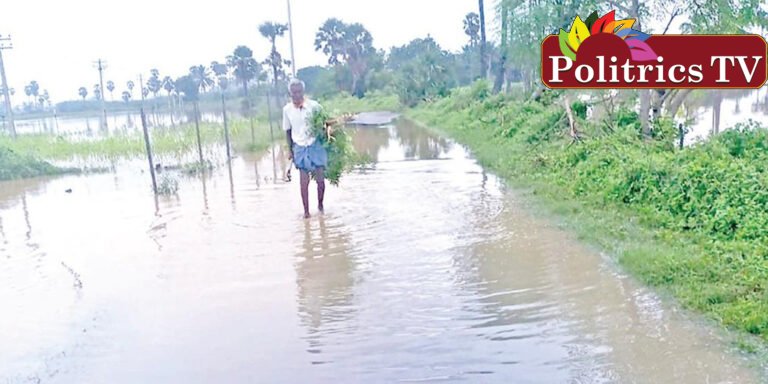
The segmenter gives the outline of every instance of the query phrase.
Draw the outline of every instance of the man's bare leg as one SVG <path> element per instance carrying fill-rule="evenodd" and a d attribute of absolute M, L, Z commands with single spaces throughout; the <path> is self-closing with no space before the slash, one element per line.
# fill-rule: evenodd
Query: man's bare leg
<path fill-rule="evenodd" d="M 308 172 L 301 170 L 300 173 L 300 186 L 302 201 L 304 209 L 304 218 L 309 218 L 310 216 L 309 210 L 308 193 L 308 188 L 310 180 L 310 176 Z"/>
<path fill-rule="evenodd" d="M 315 170 L 315 178 L 317 182 L 318 200 L 318 208 L 320 212 L 324 212 L 324 206 L 323 204 L 325 188 L 324 173 L 324 168 L 320 167 Z"/>

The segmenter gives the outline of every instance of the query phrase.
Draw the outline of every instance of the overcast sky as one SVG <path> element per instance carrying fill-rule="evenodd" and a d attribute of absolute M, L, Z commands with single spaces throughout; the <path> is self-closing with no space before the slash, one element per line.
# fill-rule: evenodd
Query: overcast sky
<path fill-rule="evenodd" d="M 137 79 L 140 72 L 146 77 L 152 67 L 159 69 L 161 76 L 170 75 L 175 78 L 186 73 L 191 64 L 208 64 L 213 60 L 223 60 L 238 45 L 246 45 L 253 49 L 258 60 L 262 60 L 269 51 L 268 42 L 258 33 L 258 25 L 265 21 L 287 22 L 286 0 L 228 0 L 183 2 L 156 0 L 111 1 L 107 0 L 3 0 L 0 10 L 0 36 L 12 35 L 13 49 L 3 51 L 10 88 L 16 88 L 14 103 L 22 102 L 24 85 L 35 79 L 43 89 L 48 89 L 53 102 L 76 98 L 79 86 L 86 86 L 90 93 L 93 85 L 98 83 L 98 73 L 93 63 L 98 58 L 104 58 L 108 64 L 104 81 L 112 80 L 116 82 L 115 99 L 124 90 L 129 79 Z M 324 63 L 324 56 L 314 50 L 314 34 L 322 23 L 330 17 L 337 17 L 346 22 L 360 22 L 372 33 L 375 47 L 387 49 L 430 34 L 446 49 L 457 50 L 467 42 L 462 29 L 462 21 L 465 14 L 476 10 L 477 0 L 365 0 L 291 0 L 297 68 Z M 288 35 L 279 44 L 278 48 L 288 59 L 290 54 Z M 487 18 L 494 17 L 489 8 Z"/>

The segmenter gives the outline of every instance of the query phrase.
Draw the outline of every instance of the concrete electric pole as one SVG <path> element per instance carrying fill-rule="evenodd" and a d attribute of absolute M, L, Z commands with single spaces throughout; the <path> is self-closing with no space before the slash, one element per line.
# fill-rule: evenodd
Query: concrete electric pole
<path fill-rule="evenodd" d="M 104 131 L 108 131 L 107 118 L 106 107 L 104 87 L 103 76 L 103 71 L 107 68 L 106 63 L 103 59 L 99 59 L 95 63 L 99 72 L 100 84 L 100 95 L 103 113 L 102 120 L 103 118 L 102 128 Z"/>
<path fill-rule="evenodd" d="M 2 90 L 5 102 L 6 114 L 8 118 L 10 131 L 12 137 L 16 138 L 16 132 L 12 106 L 10 98 L 9 86 L 7 81 L 2 53 L 3 49 L 12 49 L 12 44 L 5 45 L 4 42 L 10 42 L 11 38 L 10 36 L 6 37 L 0 36 L 0 79 L 2 82 Z"/>

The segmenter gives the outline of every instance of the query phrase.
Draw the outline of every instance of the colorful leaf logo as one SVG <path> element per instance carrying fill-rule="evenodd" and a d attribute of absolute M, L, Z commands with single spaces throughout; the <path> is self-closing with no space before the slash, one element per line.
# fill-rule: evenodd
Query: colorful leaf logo
<path fill-rule="evenodd" d="M 593 12 L 584 23 L 578 15 L 576 16 L 569 32 L 560 29 L 558 36 L 560 48 L 563 55 L 575 61 L 579 47 L 591 36 L 601 33 L 613 34 L 622 39 L 627 45 L 630 50 L 632 60 L 637 61 L 646 61 L 655 60 L 658 56 L 645 41 L 651 36 L 638 30 L 632 29 L 636 19 L 615 20 L 615 11 L 611 11 L 599 18 L 597 12 Z"/>

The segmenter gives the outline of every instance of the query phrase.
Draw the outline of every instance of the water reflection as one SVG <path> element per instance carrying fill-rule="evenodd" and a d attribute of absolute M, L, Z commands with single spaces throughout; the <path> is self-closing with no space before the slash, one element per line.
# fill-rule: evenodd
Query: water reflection
<path fill-rule="evenodd" d="M 451 142 L 429 130 L 423 128 L 408 120 L 400 119 L 397 124 L 378 127 L 372 126 L 353 126 L 350 130 L 354 147 L 359 154 L 367 155 L 375 162 L 393 160 L 413 160 L 418 159 L 422 160 L 439 158 L 451 149 Z"/>
<path fill-rule="evenodd" d="M 390 138 L 390 134 L 389 130 L 385 128 L 359 126 L 361 127 L 352 127 L 350 130 L 353 146 L 358 154 L 367 156 L 374 162 L 379 160 L 379 153 L 388 147 Z"/>
<path fill-rule="evenodd" d="M 27 205 L 27 198 L 26 200 L 27 194 L 25 193 L 21 196 L 23 214 L 27 230 L 25 234 L 26 240 L 29 241 L 31 240 L 32 227 L 30 222 L 28 206 Z"/>
<path fill-rule="evenodd" d="M 229 184 L 230 188 L 230 196 L 232 208 L 234 210 L 236 210 L 236 205 L 235 192 L 233 176 L 232 169 L 232 165 L 231 161 L 226 161 Z"/>
<path fill-rule="evenodd" d="M 429 130 L 420 127 L 410 120 L 404 120 L 397 125 L 395 135 L 400 144 L 404 149 L 406 159 L 434 159 L 439 158 L 442 153 L 447 152 L 450 148 L 450 142 L 445 138 L 440 136 Z"/>
<path fill-rule="evenodd" d="M 303 238 L 301 249 L 297 252 L 295 265 L 297 278 L 298 309 L 301 322 L 307 329 L 308 353 L 318 353 L 322 351 L 324 336 L 337 333 L 350 326 L 349 321 L 354 312 L 352 291 L 354 284 L 353 274 L 355 266 L 348 252 L 349 246 L 348 236 L 340 225 L 331 221 L 321 215 L 312 220 L 305 220 L 303 224 Z"/>

